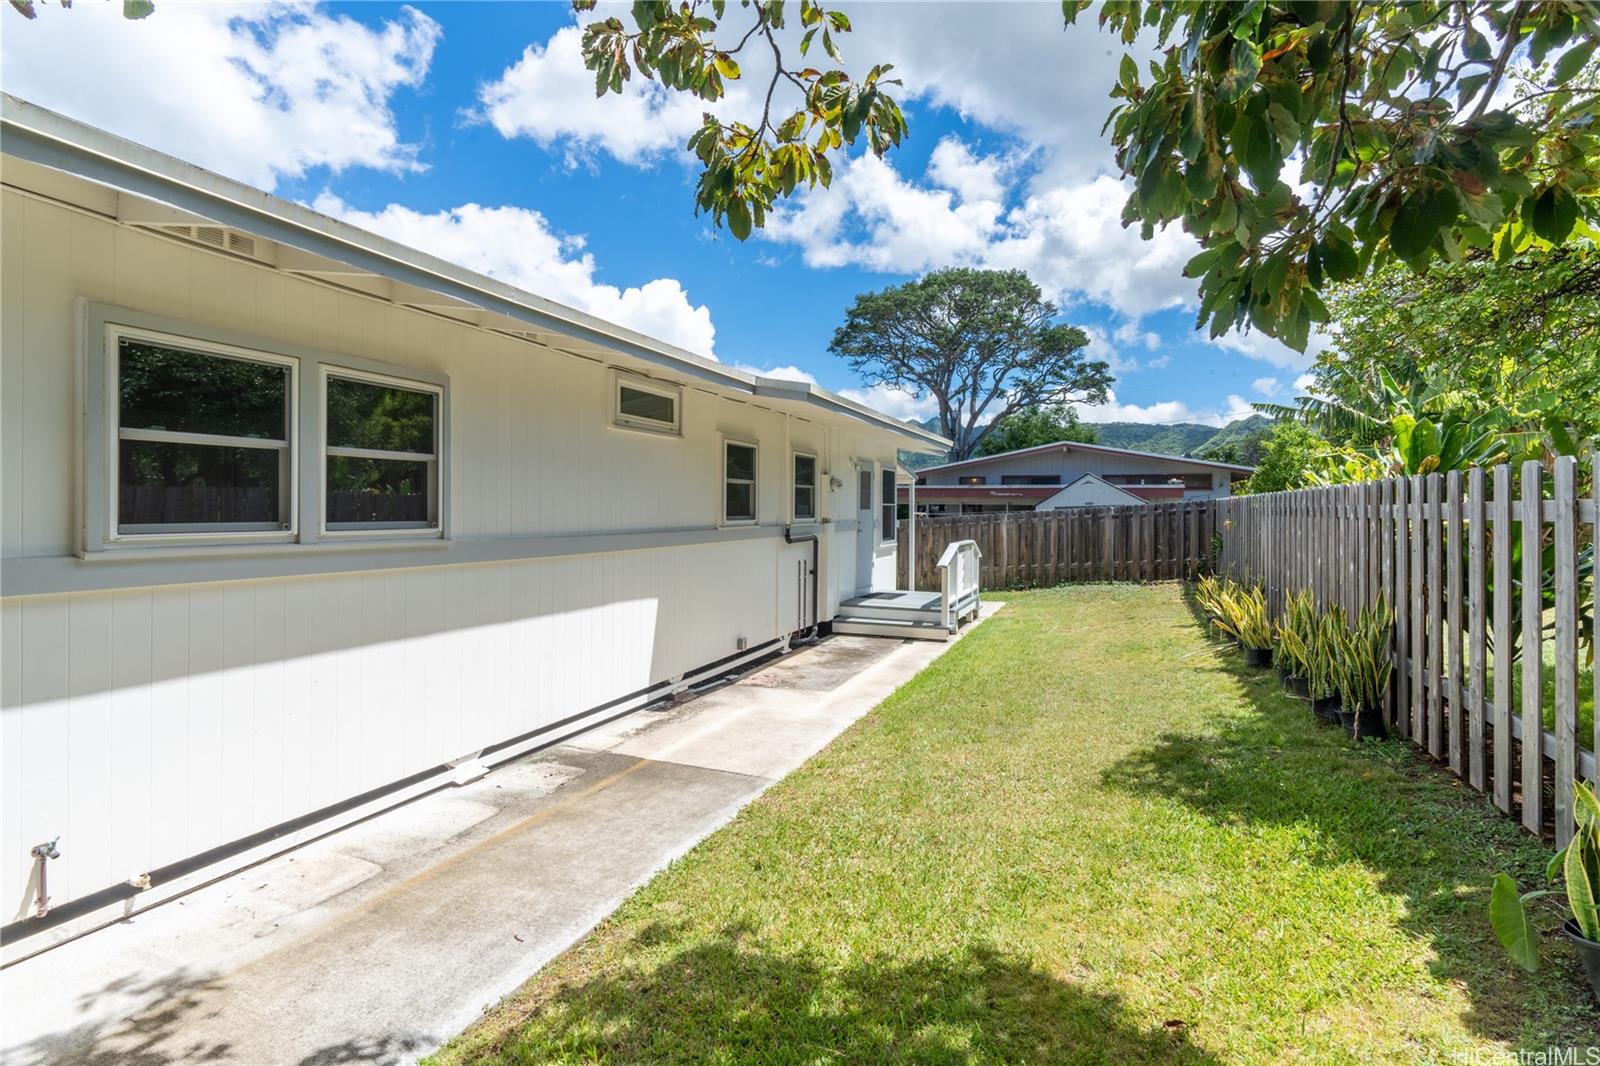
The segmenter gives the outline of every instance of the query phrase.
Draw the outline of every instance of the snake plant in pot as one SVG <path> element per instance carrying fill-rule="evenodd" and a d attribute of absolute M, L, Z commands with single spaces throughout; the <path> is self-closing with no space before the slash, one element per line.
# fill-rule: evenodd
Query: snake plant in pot
<path fill-rule="evenodd" d="M 1332 724 L 1339 722 L 1338 647 L 1346 629 L 1345 614 L 1338 605 L 1331 605 L 1318 620 L 1308 650 L 1306 683 L 1314 714 L 1323 721 Z"/>
<path fill-rule="evenodd" d="M 1390 654 L 1394 617 L 1381 595 L 1375 604 L 1362 609 L 1351 626 L 1338 636 L 1336 646 L 1336 671 L 1342 706 L 1339 715 L 1341 723 L 1352 738 L 1379 737 L 1386 735 L 1381 706 L 1388 689 L 1393 670 Z"/>
<path fill-rule="evenodd" d="M 1232 583 L 1226 579 L 1206 574 L 1196 581 L 1194 589 L 1195 598 L 1207 620 L 1208 626 L 1217 627 L 1224 616 L 1222 604 Z"/>
<path fill-rule="evenodd" d="M 1554 883 L 1560 877 L 1572 913 L 1561 929 L 1578 953 L 1596 998 L 1600 1000 L 1600 805 L 1591 782 L 1579 782 L 1574 789 L 1574 818 L 1577 828 L 1571 842 L 1551 859 L 1546 870 L 1546 879 Z M 1526 902 L 1555 893 L 1552 889 L 1519 894 L 1514 880 L 1503 872 L 1496 876 L 1490 898 L 1490 924 L 1516 963 L 1533 972 L 1539 965 L 1537 935 L 1527 910 Z"/>
<path fill-rule="evenodd" d="M 1221 605 L 1225 616 L 1218 623 L 1219 627 L 1236 638 L 1244 649 L 1246 664 L 1251 667 L 1262 668 L 1270 665 L 1272 656 L 1273 628 L 1268 619 L 1264 591 L 1259 587 L 1234 586 L 1224 598 Z"/>
<path fill-rule="evenodd" d="M 1283 615 L 1274 626 L 1275 641 L 1274 662 L 1287 689 L 1293 694 L 1304 697 L 1308 695 L 1306 679 L 1310 669 L 1310 658 L 1316 635 L 1317 619 L 1313 596 L 1308 588 L 1298 594 L 1287 597 Z"/>

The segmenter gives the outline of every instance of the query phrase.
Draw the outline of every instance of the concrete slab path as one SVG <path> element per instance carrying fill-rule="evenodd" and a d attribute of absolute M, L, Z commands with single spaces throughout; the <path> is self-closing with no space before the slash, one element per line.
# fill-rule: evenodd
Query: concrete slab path
<path fill-rule="evenodd" d="M 257 1064 L 407 1063 L 435 1049 L 589 930 L 654 873 L 731 819 L 741 807 L 788 774 L 951 645 L 837 636 L 677 706 L 643 711 L 496 769 L 476 782 L 435 792 L 117 924 L 0 971 L 0 1063 L 157 1066 L 186 1062 Z"/>

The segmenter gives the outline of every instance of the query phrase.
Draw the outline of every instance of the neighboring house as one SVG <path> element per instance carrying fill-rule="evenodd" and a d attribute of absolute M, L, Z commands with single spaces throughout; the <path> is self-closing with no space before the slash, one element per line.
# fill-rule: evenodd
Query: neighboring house
<path fill-rule="evenodd" d="M 933 514 L 1007 511 L 1229 497 L 1232 483 L 1253 474 L 1253 468 L 1176 456 L 1168 456 L 1073 442 L 1059 442 L 918 470 L 915 491 L 917 512 Z M 911 493 L 902 487 L 899 499 L 909 504 Z"/>
<path fill-rule="evenodd" d="M 865 590 L 893 588 L 897 449 L 936 454 L 950 442 L 813 386 L 758 377 L 657 342 L 9 97 L 3 101 L 3 297 L 0 526 L 1 923 L 10 960 L 348 822 L 782 649 Z M 41 868 L 48 874 L 49 915 L 35 918 Z"/>

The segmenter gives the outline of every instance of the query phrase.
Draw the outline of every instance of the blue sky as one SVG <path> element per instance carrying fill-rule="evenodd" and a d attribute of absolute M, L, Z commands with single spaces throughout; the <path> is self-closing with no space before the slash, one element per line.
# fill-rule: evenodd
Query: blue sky
<path fill-rule="evenodd" d="M 950 264 L 1024 268 L 1116 368 L 1115 403 L 1081 413 L 1090 420 L 1223 421 L 1244 412 L 1248 401 L 1289 396 L 1310 360 L 1258 335 L 1211 343 L 1192 331 L 1193 287 L 1179 273 L 1195 246 L 1177 231 L 1143 242 L 1116 221 L 1124 194 L 1099 131 L 1121 47 L 1089 23 L 1063 31 L 1057 4 L 855 4 L 840 0 L 857 25 L 844 47 L 851 66 L 886 58 L 896 63 L 912 138 L 882 161 L 856 155 L 839 163 L 833 188 L 809 192 L 787 205 L 767 231 L 742 244 L 693 214 L 694 168 L 681 146 L 704 106 L 635 83 L 626 96 L 596 100 L 577 54 L 576 18 L 565 3 L 179 5 L 168 0 L 149 21 L 125 23 L 107 2 L 46 9 L 28 26 L 7 9 L 0 78 L 5 90 L 620 323 L 734 364 L 813 378 L 904 417 L 927 414 L 926 399 L 868 389 L 825 349 L 853 296 Z M 750 88 L 736 87 L 722 108 L 727 115 L 751 114 Z"/>

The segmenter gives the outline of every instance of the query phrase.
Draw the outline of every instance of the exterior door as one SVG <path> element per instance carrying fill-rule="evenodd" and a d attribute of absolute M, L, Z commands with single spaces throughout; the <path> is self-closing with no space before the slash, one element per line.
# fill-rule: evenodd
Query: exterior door
<path fill-rule="evenodd" d="M 871 462 L 858 467 L 857 476 L 858 514 L 857 518 L 856 555 L 856 587 L 859 592 L 869 591 L 872 586 L 872 574 L 877 537 L 875 524 L 876 512 L 874 490 L 874 470 Z"/>

